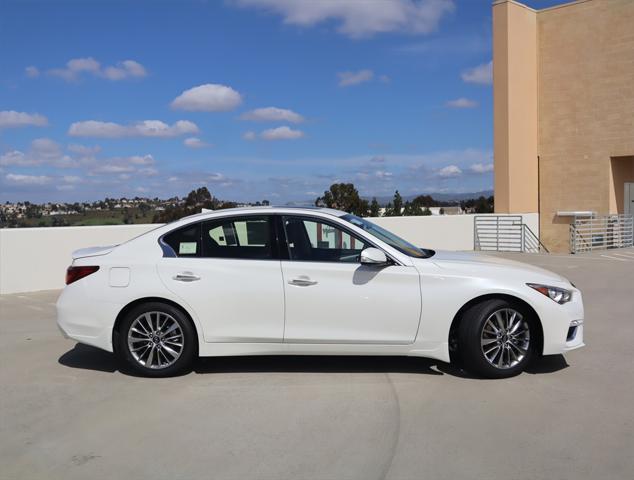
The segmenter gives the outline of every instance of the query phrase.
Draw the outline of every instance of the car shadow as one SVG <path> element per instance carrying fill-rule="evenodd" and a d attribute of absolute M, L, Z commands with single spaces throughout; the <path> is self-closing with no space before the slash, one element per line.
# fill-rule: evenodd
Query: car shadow
<path fill-rule="evenodd" d="M 481 379 L 456 365 L 419 357 L 385 356 L 323 356 L 282 355 L 276 356 L 203 357 L 197 360 L 192 369 L 196 374 L 278 372 L 299 373 L 407 373 L 440 376 L 445 375 L 468 379 Z M 76 344 L 73 348 L 59 357 L 58 363 L 66 367 L 112 373 L 119 371 L 123 374 L 137 376 L 137 375 L 120 366 L 114 354 L 84 344 Z M 552 373 L 569 367 L 563 355 L 553 355 L 536 359 L 525 371 L 530 374 L 543 374 Z"/>
<path fill-rule="evenodd" d="M 113 373 L 119 370 L 119 366 L 114 354 L 97 348 L 77 343 L 74 348 L 68 351 L 59 357 L 58 363 L 64 366 L 72 368 L 91 370 Z"/>

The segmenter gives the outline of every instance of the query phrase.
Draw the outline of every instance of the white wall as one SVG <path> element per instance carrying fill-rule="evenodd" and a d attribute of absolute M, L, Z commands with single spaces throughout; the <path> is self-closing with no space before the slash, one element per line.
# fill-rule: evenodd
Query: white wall
<path fill-rule="evenodd" d="M 0 229 L 0 294 L 64 288 L 66 268 L 72 263 L 71 252 L 80 248 L 91 246 L 105 246 L 121 243 L 157 227 L 159 225 L 123 225 L 119 226 L 57 227 L 8 229 Z"/>
<path fill-rule="evenodd" d="M 159 226 L 160 225 L 134 225 L 79 227 L 61 227 L 10 229 L 0 229 L 0 294 L 63 288 L 66 268 L 71 262 L 71 252 L 80 248 L 92 246 L 103 246 L 121 243 Z M 434 249 L 461 250 L 473 250 L 473 215 L 447 215 L 443 216 L 409 217 L 389 217 L 373 218 L 372 221 L 419 246 Z M 523 214 L 524 222 L 538 235 L 538 214 Z"/>
<path fill-rule="evenodd" d="M 474 242 L 474 215 L 444 215 L 437 216 L 379 217 L 370 219 L 375 223 L 389 230 L 414 244 L 425 248 L 451 250 L 473 250 Z M 539 237 L 539 214 L 535 213 L 522 214 L 523 222 Z"/>

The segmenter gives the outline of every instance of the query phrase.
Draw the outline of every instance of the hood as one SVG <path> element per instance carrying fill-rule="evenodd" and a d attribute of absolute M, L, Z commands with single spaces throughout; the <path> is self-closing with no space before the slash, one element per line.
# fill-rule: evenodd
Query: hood
<path fill-rule="evenodd" d="M 72 252 L 72 256 L 73 260 L 86 257 L 99 256 L 105 255 L 111 252 L 117 245 L 112 245 L 110 246 L 98 246 L 79 249 Z"/>
<path fill-rule="evenodd" d="M 440 250 L 427 260 L 432 262 L 442 269 L 451 270 L 459 270 L 465 273 L 470 272 L 476 272 L 484 270 L 503 270 L 507 273 L 514 273 L 525 278 L 525 282 L 541 282 L 552 281 L 552 282 L 569 284 L 569 281 L 564 277 L 558 274 L 548 270 L 521 262 L 484 254 L 468 252 L 464 252 L 444 251 Z"/>

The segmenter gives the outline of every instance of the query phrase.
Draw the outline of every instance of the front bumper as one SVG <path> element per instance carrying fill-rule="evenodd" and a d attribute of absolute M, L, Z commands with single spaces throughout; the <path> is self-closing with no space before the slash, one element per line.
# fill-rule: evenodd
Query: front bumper
<path fill-rule="evenodd" d="M 542 307 L 538 313 L 541 320 L 543 335 L 543 355 L 561 354 L 584 346 L 584 311 L 582 295 L 580 291 L 572 288 L 573 294 L 571 301 L 562 305 L 558 304 L 538 293 L 542 297 L 539 299 Z"/>

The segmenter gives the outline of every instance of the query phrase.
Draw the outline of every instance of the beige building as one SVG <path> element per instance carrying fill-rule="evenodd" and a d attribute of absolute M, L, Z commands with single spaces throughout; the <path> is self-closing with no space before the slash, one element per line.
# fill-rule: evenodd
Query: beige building
<path fill-rule="evenodd" d="M 541 10 L 535 10 L 512 0 L 497 0 L 493 5 L 495 210 L 501 213 L 521 213 L 538 212 L 540 216 L 540 240 L 552 251 L 569 251 L 569 224 L 572 218 L 563 213 L 573 211 L 592 211 L 598 215 L 634 213 L 634 0 L 582 0 Z"/>

